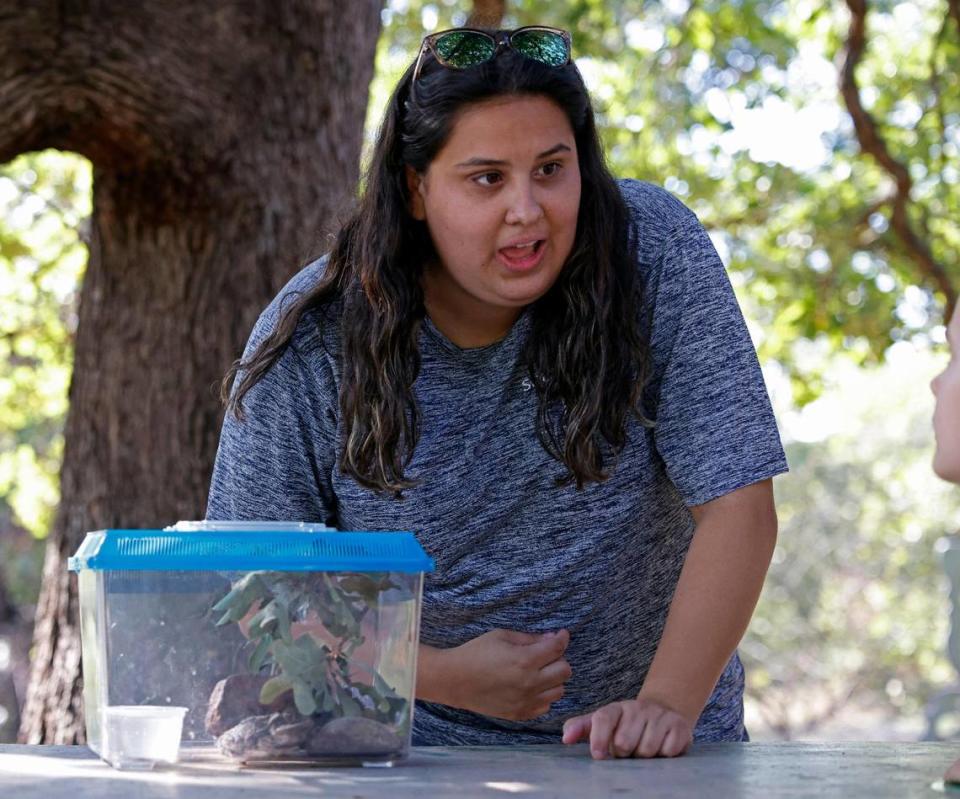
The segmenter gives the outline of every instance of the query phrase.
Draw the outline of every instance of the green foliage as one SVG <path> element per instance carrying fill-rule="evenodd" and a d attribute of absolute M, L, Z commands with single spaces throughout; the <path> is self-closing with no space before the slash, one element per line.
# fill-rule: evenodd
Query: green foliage
<path fill-rule="evenodd" d="M 741 650 L 748 674 L 748 695 L 767 729 L 784 738 L 809 733 L 844 710 L 851 699 L 891 716 L 917 716 L 933 692 L 957 676 L 945 656 L 949 610 L 944 571 L 936 551 L 937 539 L 955 532 L 960 522 L 960 490 L 937 479 L 932 472 L 931 395 L 924 387 L 942 366 L 941 360 L 900 345 L 907 351 L 880 369 L 865 369 L 834 360 L 827 371 L 828 385 L 824 395 L 801 414 L 784 409 L 780 415 L 787 437 L 791 473 L 775 480 L 780 526 L 779 542 L 760 603 Z"/>
<path fill-rule="evenodd" d="M 837 69 L 850 18 L 843 4 L 811 3 L 807 0 L 620 0 L 616 2 L 513 0 L 503 25 L 545 23 L 573 31 L 575 56 L 594 97 L 611 167 L 621 176 L 641 178 L 662 185 L 693 207 L 710 230 L 728 264 L 743 305 L 759 326 L 758 345 L 762 360 L 776 359 L 793 372 L 796 401 L 814 400 L 819 390 L 818 374 L 798 367 L 793 344 L 799 339 L 823 339 L 833 352 L 849 352 L 858 363 L 877 363 L 891 343 L 909 338 L 925 342 L 931 328 L 942 322 L 942 301 L 889 225 L 891 180 L 871 158 L 862 155 L 837 87 Z M 868 48 L 857 74 L 866 106 L 877 120 L 894 158 L 906 164 L 915 180 L 910 213 L 917 232 L 955 282 L 960 274 L 960 31 L 948 18 L 946 0 L 869 3 Z M 403 1 L 387 5 L 368 120 L 378 120 L 388 93 L 428 29 L 464 24 L 469 3 Z M 779 140 L 790 141 L 792 150 L 777 145 Z"/>
<path fill-rule="evenodd" d="M 291 690 L 297 710 L 304 716 L 326 713 L 342 716 L 361 716 L 392 724 L 405 723 L 408 705 L 371 665 L 351 657 L 364 642 L 364 621 L 381 603 L 412 600 L 411 593 L 391 581 L 386 574 L 345 573 L 341 574 L 309 573 L 249 572 L 233 584 L 230 591 L 211 608 L 213 614 L 221 614 L 217 625 L 242 622 L 252 613 L 245 625 L 252 649 L 248 663 L 251 672 L 256 673 L 267 667 L 272 675 L 261 689 L 260 702 L 266 705 Z M 322 626 L 323 642 L 309 632 L 295 636 L 292 632 L 294 622 L 306 622 L 313 619 Z M 367 673 L 358 677 L 359 669 Z"/>
<path fill-rule="evenodd" d="M 0 334 L 0 506 L 8 506 L 15 522 L 39 537 L 46 535 L 59 497 L 58 476 L 63 446 L 62 433 L 72 361 L 72 345 L 76 322 L 76 297 L 87 254 L 80 227 L 90 212 L 91 173 L 89 163 L 77 157 L 51 151 L 23 156 L 0 169 Z"/>

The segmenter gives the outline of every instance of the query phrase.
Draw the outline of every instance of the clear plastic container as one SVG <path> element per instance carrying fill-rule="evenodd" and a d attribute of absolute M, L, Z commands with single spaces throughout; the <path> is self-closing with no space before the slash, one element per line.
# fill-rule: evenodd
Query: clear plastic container
<path fill-rule="evenodd" d="M 348 533 L 297 523 L 218 523 L 184 523 L 165 530 L 109 530 L 89 533 L 69 566 L 79 577 L 84 691 L 88 745 L 117 768 L 150 768 L 213 753 L 240 763 L 297 763 L 327 765 L 391 765 L 409 753 L 423 574 L 434 567 L 411 533 Z"/>
<path fill-rule="evenodd" d="M 177 762 L 182 734 L 183 718 L 188 709 L 183 707 L 137 705 L 125 706 L 119 705 L 105 708 L 104 718 L 105 750 L 109 756 L 108 761 L 117 768 L 124 769 L 152 768 L 157 764 L 171 764 Z"/>

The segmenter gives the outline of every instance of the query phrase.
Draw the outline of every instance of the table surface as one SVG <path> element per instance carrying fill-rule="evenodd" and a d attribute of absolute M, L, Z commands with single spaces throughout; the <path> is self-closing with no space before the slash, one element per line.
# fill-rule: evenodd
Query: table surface
<path fill-rule="evenodd" d="M 735 797 L 739 799 L 781 797 L 927 797 L 960 796 L 960 787 L 943 786 L 941 774 L 960 752 L 958 743 L 755 743 L 703 744 L 678 759 L 592 761 L 585 744 L 569 747 L 559 745 L 498 747 L 414 747 L 408 760 L 392 768 L 243 769 L 220 762 L 180 763 L 175 769 L 147 772 L 116 771 L 84 747 L 0 745 L 0 796 L 27 799 L 249 799 L 311 796 L 398 799 L 455 796 L 459 799 L 515 795 L 532 796 L 610 797 L 636 795 L 663 797 Z"/>

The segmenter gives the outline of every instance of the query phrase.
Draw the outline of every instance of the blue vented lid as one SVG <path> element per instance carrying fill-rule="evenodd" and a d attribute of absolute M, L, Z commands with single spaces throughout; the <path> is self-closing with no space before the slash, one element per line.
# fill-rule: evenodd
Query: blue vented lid
<path fill-rule="evenodd" d="M 303 571 L 374 571 L 425 572 L 434 570 L 434 562 L 424 551 L 411 532 L 300 532 L 288 530 L 252 530 L 249 524 L 242 530 L 224 530 L 221 523 L 219 531 L 132 530 L 112 529 L 88 533 L 75 555 L 68 560 L 69 570 L 204 570 L 225 571 L 248 570 Z"/>

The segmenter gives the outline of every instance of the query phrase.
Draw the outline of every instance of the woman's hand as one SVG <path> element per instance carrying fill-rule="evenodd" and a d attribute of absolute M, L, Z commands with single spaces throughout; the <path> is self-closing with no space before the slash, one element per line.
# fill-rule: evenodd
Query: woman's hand
<path fill-rule="evenodd" d="M 552 704 L 564 695 L 564 683 L 571 677 L 571 668 L 563 656 L 569 642 L 569 631 L 563 630 L 542 634 L 532 634 L 500 629 L 495 629 L 452 649 L 443 651 L 447 704 L 489 716 L 516 721 L 535 718 L 547 712 Z"/>
<path fill-rule="evenodd" d="M 684 716 L 651 699 L 637 699 L 611 703 L 591 713 L 571 718 L 564 723 L 563 744 L 572 744 L 588 738 L 593 759 L 603 759 L 610 755 L 617 757 L 673 757 L 684 753 L 692 743 L 692 725 Z"/>

